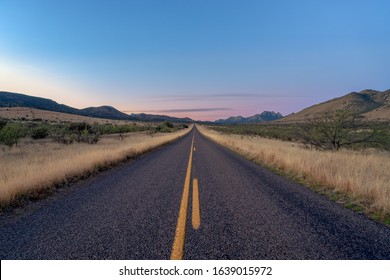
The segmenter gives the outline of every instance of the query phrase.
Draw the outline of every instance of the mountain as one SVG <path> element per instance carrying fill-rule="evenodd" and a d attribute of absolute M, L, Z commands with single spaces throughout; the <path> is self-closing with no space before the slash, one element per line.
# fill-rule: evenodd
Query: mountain
<path fill-rule="evenodd" d="M 121 120 L 150 121 L 148 122 L 161 122 L 165 121 L 174 122 L 185 122 L 183 123 L 195 122 L 189 118 L 179 118 L 161 115 L 141 114 L 134 114 L 128 115 L 110 106 L 90 107 L 82 109 L 77 109 L 66 105 L 60 104 L 52 100 L 43 98 L 26 95 L 23 94 L 0 91 L 0 107 L 26 107 L 49 111 L 85 116 L 90 117 L 110 119 Z"/>
<path fill-rule="evenodd" d="M 117 119 L 122 120 L 131 119 L 129 115 L 124 114 L 112 107 L 108 106 L 95 107 L 91 107 L 83 109 L 77 109 L 66 105 L 60 104 L 52 100 L 44 98 L 31 96 L 22 94 L 0 91 L 0 107 L 26 107 L 56 112 L 72 114 L 93 117 L 111 119 Z"/>
<path fill-rule="evenodd" d="M 29 107 L 37 109 L 52 111 L 63 113 L 76 114 L 80 114 L 79 110 L 62 104 L 59 104 L 53 100 L 37 97 L 16 93 L 0 91 L 0 107 Z"/>
<path fill-rule="evenodd" d="M 98 118 L 114 119 L 121 120 L 127 120 L 131 119 L 135 120 L 128 115 L 119 111 L 113 107 L 109 106 L 101 106 L 99 107 L 90 107 L 83 109 L 80 110 L 81 114 L 85 115 L 86 116 Z"/>
<path fill-rule="evenodd" d="M 235 117 L 230 117 L 226 119 L 220 119 L 215 121 L 214 123 L 219 124 L 235 124 L 254 123 L 265 122 L 279 119 L 283 117 L 279 112 L 277 113 L 275 112 L 265 111 L 260 114 L 258 114 L 246 118 L 241 116 Z"/>
<path fill-rule="evenodd" d="M 390 90 L 382 91 L 384 92 L 369 89 L 358 92 L 352 92 L 340 97 L 332 99 L 322 103 L 311 106 L 300 111 L 300 112 L 291 114 L 277 121 L 282 123 L 293 122 L 302 122 L 310 118 L 323 115 L 328 112 L 338 110 L 351 110 L 363 116 L 366 121 L 390 121 Z"/>

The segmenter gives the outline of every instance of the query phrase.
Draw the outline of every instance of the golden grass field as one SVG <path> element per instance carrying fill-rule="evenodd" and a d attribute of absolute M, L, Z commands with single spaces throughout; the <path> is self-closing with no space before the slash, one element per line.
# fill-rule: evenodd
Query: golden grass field
<path fill-rule="evenodd" d="M 150 134 L 143 132 L 128 133 L 125 139 L 121 140 L 113 135 L 103 136 L 99 142 L 93 145 L 78 143 L 70 145 L 59 144 L 49 140 L 34 141 L 26 139 L 20 142 L 17 147 L 10 149 L 5 146 L 0 147 L 0 204 L 5 205 L 13 200 L 20 194 L 26 194 L 58 184 L 76 176 L 81 176 L 89 172 L 92 172 L 100 168 L 115 164 L 128 158 L 136 156 L 156 147 L 174 140 L 184 135 L 190 131 L 191 127 L 171 133 L 162 133 Z"/>
<path fill-rule="evenodd" d="M 303 148 L 299 143 L 285 142 L 279 140 L 267 139 L 259 137 L 225 134 L 215 131 L 204 126 L 197 126 L 201 133 L 207 137 L 241 154 L 249 159 L 280 170 L 285 174 L 289 174 L 296 179 L 302 180 L 306 183 L 312 186 L 319 186 L 330 189 L 333 194 L 345 194 L 355 203 L 360 207 L 363 207 L 365 212 L 372 214 L 382 219 L 389 219 L 390 213 L 390 154 L 387 152 L 381 152 L 372 150 L 368 151 L 352 151 L 342 150 L 338 152 L 311 150 Z"/>

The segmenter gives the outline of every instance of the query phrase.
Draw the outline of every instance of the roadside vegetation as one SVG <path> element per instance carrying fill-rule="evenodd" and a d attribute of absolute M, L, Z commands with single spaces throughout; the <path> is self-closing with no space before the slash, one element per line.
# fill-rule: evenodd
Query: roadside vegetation
<path fill-rule="evenodd" d="M 309 144 L 301 139 L 301 124 L 285 125 L 277 125 L 243 125 L 221 126 L 198 126 L 200 132 L 209 138 L 239 153 L 249 159 L 258 162 L 270 169 L 287 176 L 316 190 L 328 196 L 333 200 L 341 203 L 347 207 L 359 212 L 364 212 L 374 218 L 390 225 L 390 156 L 388 142 L 388 128 L 380 124 L 374 124 L 378 136 L 373 134 L 373 127 L 368 131 L 363 131 L 370 141 L 364 141 L 344 146 L 350 149 L 342 147 L 335 148 L 330 144 L 323 147 Z M 377 132 L 382 129 L 387 133 Z M 378 138 L 383 142 L 377 142 Z"/>
<path fill-rule="evenodd" d="M 304 144 L 307 148 L 321 150 L 332 150 L 337 151 L 344 148 L 352 150 L 359 150 L 371 148 L 390 151 L 390 123 L 384 122 L 362 122 L 359 116 L 352 111 L 342 110 L 338 110 L 313 118 L 309 118 L 306 122 L 296 123 L 280 123 L 276 122 L 272 123 L 250 124 L 235 125 L 213 126 L 214 130 L 230 134 L 252 135 L 272 139 L 276 139 L 285 141 L 298 142 Z"/>
<path fill-rule="evenodd" d="M 43 139 L 50 139 L 61 144 L 85 143 L 90 144 L 96 144 L 103 135 L 117 134 L 122 141 L 125 137 L 125 134 L 132 132 L 146 131 L 150 134 L 157 133 L 171 133 L 189 126 L 185 124 L 181 125 L 168 122 L 157 124 L 150 123 L 146 125 L 137 123 L 119 124 L 114 124 L 110 123 L 102 124 L 96 123 L 92 124 L 85 122 L 69 122 L 53 123 L 40 120 L 30 121 L 11 121 L 2 119 L 0 122 L 0 144 L 4 144 L 10 148 L 17 145 L 21 138 L 30 138 L 34 140 Z"/>
<path fill-rule="evenodd" d="M 38 121 L 16 121 L 0 120 L 0 209 L 12 204 L 18 204 L 21 200 L 34 198 L 51 191 L 56 187 L 69 181 L 105 169 L 124 160 L 135 157 L 156 147 L 174 140 L 188 133 L 190 129 L 188 125 L 173 124 L 168 122 L 144 125 L 135 123 L 123 124 L 53 123 Z"/>

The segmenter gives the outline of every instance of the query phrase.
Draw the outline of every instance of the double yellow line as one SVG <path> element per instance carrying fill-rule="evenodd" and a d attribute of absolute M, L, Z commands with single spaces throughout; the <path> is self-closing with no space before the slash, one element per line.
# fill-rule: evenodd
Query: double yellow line
<path fill-rule="evenodd" d="M 178 219 L 175 234 L 170 260 L 179 260 L 183 259 L 185 238 L 186 225 L 188 204 L 190 188 L 191 177 L 192 163 L 194 147 L 194 141 L 195 133 L 192 138 L 191 148 L 184 186 L 180 207 Z M 193 194 L 192 217 L 192 225 L 194 229 L 198 229 L 200 225 L 200 218 L 199 197 L 199 193 L 198 182 L 197 178 L 193 178 Z"/>

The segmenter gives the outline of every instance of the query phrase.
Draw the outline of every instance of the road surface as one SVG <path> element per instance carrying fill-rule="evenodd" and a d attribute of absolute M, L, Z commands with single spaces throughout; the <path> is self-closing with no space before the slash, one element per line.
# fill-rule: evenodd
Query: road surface
<path fill-rule="evenodd" d="M 0 215 L 0 259 L 209 259 L 390 259 L 390 229 L 361 215 L 344 208 L 305 187 L 273 173 L 223 147 L 208 140 L 194 128 L 189 134 L 177 141 L 144 155 L 139 158 L 75 184 L 47 199 L 32 203 L 26 207 Z"/>

